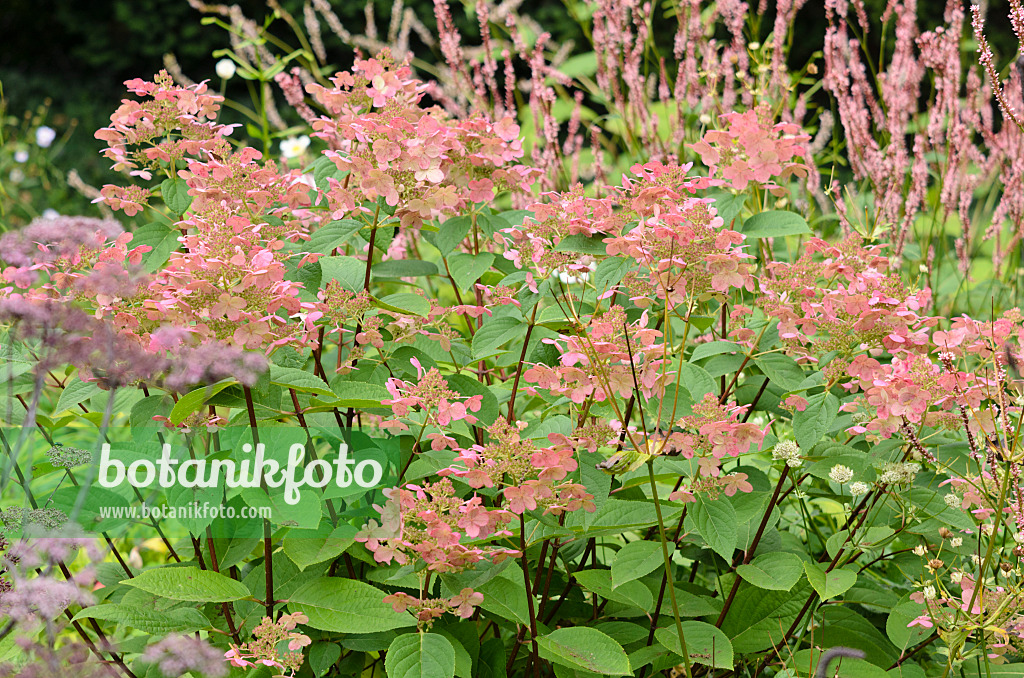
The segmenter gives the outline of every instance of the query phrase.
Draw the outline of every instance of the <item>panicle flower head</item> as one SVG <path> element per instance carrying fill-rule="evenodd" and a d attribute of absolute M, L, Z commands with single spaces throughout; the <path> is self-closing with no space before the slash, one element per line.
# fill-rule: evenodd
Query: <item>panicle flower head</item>
<path fill-rule="evenodd" d="M 853 470 L 845 465 L 837 464 L 831 468 L 828 475 L 831 480 L 839 484 L 844 484 L 850 481 L 853 476 Z"/>

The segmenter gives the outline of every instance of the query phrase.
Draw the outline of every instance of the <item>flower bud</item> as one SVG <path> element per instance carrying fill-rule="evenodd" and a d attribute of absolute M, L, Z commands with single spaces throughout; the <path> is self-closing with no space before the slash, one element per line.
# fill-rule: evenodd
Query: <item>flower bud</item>
<path fill-rule="evenodd" d="M 227 80 L 233 77 L 236 72 L 236 65 L 231 59 L 225 58 L 218 61 L 215 66 L 215 71 L 218 77 Z"/>

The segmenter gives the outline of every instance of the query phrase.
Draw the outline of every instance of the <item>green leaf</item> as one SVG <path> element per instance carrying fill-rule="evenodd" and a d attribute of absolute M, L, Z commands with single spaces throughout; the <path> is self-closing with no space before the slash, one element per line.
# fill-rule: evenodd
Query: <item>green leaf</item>
<path fill-rule="evenodd" d="M 699 344 L 694 350 L 690 358 L 690 363 L 695 362 L 711 356 L 727 353 L 735 353 L 744 351 L 743 347 L 733 342 L 723 341 L 713 341 L 703 344 Z"/>
<path fill-rule="evenodd" d="M 732 606 L 721 627 L 732 642 L 735 652 L 743 654 L 760 651 L 781 643 L 785 631 L 790 627 L 810 592 L 809 586 L 801 582 L 789 592 L 762 590 L 743 581 L 738 590 Z"/>
<path fill-rule="evenodd" d="M 338 380 L 332 381 L 331 387 L 336 399 L 324 401 L 329 405 L 339 408 L 346 408 L 350 407 L 359 409 L 384 407 L 381 400 L 391 399 L 391 395 L 385 387 L 370 383 Z"/>
<path fill-rule="evenodd" d="M 720 192 L 709 192 L 705 196 L 713 199 L 712 207 L 714 207 L 718 215 L 722 217 L 726 228 L 733 228 L 733 230 L 739 230 L 732 225 L 733 221 L 741 212 L 747 196 L 744 193 L 734 194 L 722 191 Z"/>
<path fill-rule="evenodd" d="M 491 638 L 481 644 L 480 656 L 478 662 L 478 674 L 477 678 L 506 678 L 507 676 L 505 669 L 506 659 L 504 645 L 500 638 Z"/>
<path fill-rule="evenodd" d="M 652 541 L 638 540 L 626 544 L 618 553 L 611 566 L 611 579 L 613 588 L 617 587 L 624 583 L 637 579 L 663 566 L 664 558 L 660 542 Z M 675 544 L 671 542 L 668 546 L 670 557 L 675 548 Z"/>
<path fill-rule="evenodd" d="M 826 391 L 809 397 L 807 406 L 804 411 L 795 413 L 793 419 L 793 427 L 796 440 L 802 450 L 810 450 L 824 435 L 830 428 L 837 416 L 840 403 L 837 397 Z"/>
<path fill-rule="evenodd" d="M 607 248 L 603 240 L 605 236 L 590 237 L 583 235 L 569 235 L 561 239 L 554 249 L 557 252 L 570 252 L 593 255 L 605 255 L 607 252 Z"/>
<path fill-rule="evenodd" d="M 316 530 L 292 530 L 284 537 L 282 544 L 284 552 L 301 571 L 310 565 L 333 559 L 342 553 L 354 543 L 353 538 L 358 531 L 352 526 L 344 523 L 331 530 L 329 523 Z"/>
<path fill-rule="evenodd" d="M 181 215 L 185 213 L 193 201 L 193 197 L 188 194 L 189 187 L 185 181 L 178 177 L 165 179 L 161 184 L 161 192 L 164 203 L 177 215 Z"/>
<path fill-rule="evenodd" d="M 606 569 L 589 569 L 575 572 L 572 577 L 584 588 L 610 600 L 639 608 L 645 612 L 649 612 L 654 607 L 654 598 L 649 588 L 637 581 L 626 582 L 613 589 L 611 579 L 611 572 Z"/>
<path fill-rule="evenodd" d="M 415 632 L 398 636 L 391 644 L 386 654 L 385 665 L 386 675 L 392 678 L 454 678 L 456 657 L 455 651 L 449 640 L 440 634 Z"/>
<path fill-rule="evenodd" d="M 164 567 L 147 570 L 131 579 L 125 580 L 120 583 L 169 599 L 196 602 L 228 602 L 250 597 L 252 593 L 241 583 L 217 572 L 190 567 Z"/>
<path fill-rule="evenodd" d="M 803 566 L 809 582 L 823 601 L 839 596 L 849 590 L 857 582 L 857 574 L 850 570 L 838 569 L 827 572 L 820 564 L 804 561 Z"/>
<path fill-rule="evenodd" d="M 371 279 L 388 278 L 401 278 L 439 275 L 439 271 L 436 264 L 427 261 L 407 259 L 398 259 L 381 262 L 372 266 L 371 271 Z"/>
<path fill-rule="evenodd" d="M 306 584 L 290 595 L 288 606 L 291 611 L 304 613 L 309 619 L 308 625 L 316 629 L 337 633 L 374 633 L 415 625 L 415 619 L 409 614 L 395 612 L 391 605 L 382 601 L 386 594 L 373 586 L 359 581 L 333 577 L 322 577 Z"/>
<path fill-rule="evenodd" d="M 827 605 L 822 607 L 822 623 L 817 632 L 816 643 L 823 647 L 841 645 L 865 651 L 867 661 L 886 668 L 898 659 L 900 652 L 882 633 L 875 625 L 850 608 L 842 605 Z"/>
<path fill-rule="evenodd" d="M 493 424 L 500 414 L 498 402 L 495 396 L 488 387 L 482 384 L 476 379 L 463 374 L 445 376 L 445 381 L 452 390 L 461 395 L 471 397 L 481 395 L 481 406 L 479 411 L 472 414 L 479 420 L 481 425 L 486 426 Z"/>
<path fill-rule="evenodd" d="M 498 576 L 476 587 L 477 591 L 484 594 L 484 599 L 480 605 L 485 610 L 495 614 L 502 618 L 525 625 L 529 624 L 530 620 L 525 593 L 525 585 L 521 582 L 515 583 L 504 577 Z"/>
<path fill-rule="evenodd" d="M 512 318 L 489 318 L 475 334 L 472 341 L 472 353 L 474 357 L 483 357 L 491 354 L 502 345 L 515 338 L 521 338 L 525 335 L 526 322 Z"/>
<path fill-rule="evenodd" d="M 308 242 L 302 246 L 306 251 L 330 255 L 336 249 L 346 244 L 350 237 L 359 231 L 364 226 L 361 222 L 350 219 L 343 219 L 330 222 L 312 233 Z"/>
<path fill-rule="evenodd" d="M 58 400 L 57 405 L 53 412 L 54 416 L 77 407 L 81 403 L 104 391 L 94 382 L 84 382 L 79 379 L 77 379 L 64 388 Z"/>
<path fill-rule="evenodd" d="M 175 404 L 170 413 L 169 418 L 172 423 L 176 425 L 184 421 L 187 417 L 200 409 L 206 401 L 236 382 L 233 378 L 229 378 L 208 386 L 202 387 L 182 396 Z"/>
<path fill-rule="evenodd" d="M 624 676 L 632 673 L 628 657 L 620 644 L 605 634 L 593 628 L 581 627 L 560 628 L 537 639 L 541 657 L 558 664 L 572 668 L 613 676 Z"/>
<path fill-rule="evenodd" d="M 440 227 L 435 239 L 435 245 L 443 257 L 446 257 L 455 250 L 468 234 L 472 226 L 472 221 L 470 217 L 466 216 L 457 216 L 446 220 Z"/>
<path fill-rule="evenodd" d="M 737 568 L 737 572 L 744 580 L 761 589 L 788 591 L 799 581 L 803 574 L 803 562 L 796 554 L 785 552 L 764 553 L 747 564 L 741 565 Z"/>
<path fill-rule="evenodd" d="M 966 661 L 961 666 L 964 678 L 1020 678 L 1024 677 L 1024 663 L 993 664 L 982 659 L 978 661 Z"/>
<path fill-rule="evenodd" d="M 903 601 L 892 607 L 886 622 L 886 634 L 896 647 L 902 651 L 916 644 L 932 633 L 932 629 L 926 628 L 920 626 L 908 627 L 909 623 L 927 611 L 926 606 L 922 603 L 917 603 L 905 597 Z"/>
<path fill-rule="evenodd" d="M 210 622 L 199 610 L 192 608 L 183 608 L 168 610 L 158 610 L 150 608 L 139 608 L 118 604 L 102 604 L 87 607 L 74 616 L 74 621 L 89 618 L 110 621 L 147 633 L 161 635 L 173 633 L 189 633 L 210 627 Z"/>
<path fill-rule="evenodd" d="M 300 392 L 313 393 L 319 395 L 334 395 L 328 385 L 319 377 L 305 370 L 271 364 L 270 369 L 270 379 L 271 383 Z"/>
<path fill-rule="evenodd" d="M 780 353 L 768 353 L 754 359 L 755 363 L 768 378 L 773 383 L 788 391 L 798 389 L 805 378 L 804 372 L 798 363 L 791 357 Z"/>
<path fill-rule="evenodd" d="M 698 663 L 717 668 L 732 669 L 734 664 L 734 652 L 732 644 L 724 632 L 709 623 L 695 621 L 682 622 L 683 635 L 691 662 Z M 659 643 L 681 656 L 683 654 L 676 626 L 673 625 L 655 630 L 655 637 Z"/>
<path fill-rule="evenodd" d="M 760 212 L 745 221 L 741 232 L 749 238 L 755 238 L 778 237 L 790 235 L 808 234 L 812 232 L 803 217 L 796 213 L 787 211 L 773 211 Z"/>
<path fill-rule="evenodd" d="M 358 292 L 364 289 L 366 262 L 349 256 L 331 256 L 321 258 L 319 262 L 321 269 L 321 285 L 324 285 L 331 280 L 335 280 L 345 289 L 352 292 Z"/>
<path fill-rule="evenodd" d="M 132 239 L 130 244 L 132 248 L 142 245 L 150 246 L 152 250 L 142 256 L 147 273 L 154 273 L 167 262 L 170 254 L 178 249 L 179 244 L 178 237 L 182 235 L 179 230 L 158 222 L 152 222 L 144 225 L 132 232 Z"/>
<path fill-rule="evenodd" d="M 423 317 L 427 317 L 430 312 L 430 302 L 425 298 L 412 293 L 395 293 L 387 296 L 381 299 L 374 299 L 373 303 L 377 306 L 389 311 L 409 315 L 417 315 Z"/>
<path fill-rule="evenodd" d="M 484 253 L 477 255 L 458 253 L 448 257 L 448 263 L 449 271 L 457 286 L 461 289 L 468 289 L 493 265 L 495 258 L 494 254 Z"/>
<path fill-rule="evenodd" d="M 311 669 L 316 677 L 324 674 L 333 666 L 337 663 L 341 655 L 341 647 L 336 643 L 318 641 L 311 645 L 308 654 L 308 661 Z"/>
<path fill-rule="evenodd" d="M 698 530 L 709 547 L 728 561 L 731 560 L 737 541 L 737 522 L 734 508 L 728 500 L 720 498 L 714 501 L 707 501 L 703 496 L 698 496 L 692 512 Z"/>

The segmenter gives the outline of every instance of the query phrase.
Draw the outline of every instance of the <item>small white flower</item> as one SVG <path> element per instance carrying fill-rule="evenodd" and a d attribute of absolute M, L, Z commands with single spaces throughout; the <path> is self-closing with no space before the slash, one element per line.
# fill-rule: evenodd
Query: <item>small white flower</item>
<path fill-rule="evenodd" d="M 945 495 L 943 499 L 947 506 L 952 507 L 956 507 L 960 505 L 960 498 L 955 494 L 951 493 Z"/>
<path fill-rule="evenodd" d="M 42 148 L 48 148 L 56 138 L 57 134 L 55 130 L 47 126 L 40 126 L 36 131 L 35 136 L 36 140 L 36 144 Z"/>
<path fill-rule="evenodd" d="M 23 163 L 27 162 L 29 158 L 29 154 L 27 150 L 22 149 L 15 152 L 14 156 L 14 160 L 18 163 Z"/>
<path fill-rule="evenodd" d="M 1024 532 L 1018 532 L 1014 534 L 1014 541 L 1019 544 L 1024 544 Z"/>
<path fill-rule="evenodd" d="M 801 466 L 804 461 L 798 457 L 795 458 L 787 459 L 786 463 L 789 467 L 793 468 L 797 468 Z"/>
<path fill-rule="evenodd" d="M 923 545 L 918 545 L 913 549 L 913 553 L 918 556 L 924 556 L 927 552 L 927 548 Z"/>
<path fill-rule="evenodd" d="M 981 562 L 981 558 L 980 556 L 976 554 L 972 554 L 971 557 L 972 562 L 975 567 L 976 567 L 980 566 Z"/>
<path fill-rule="evenodd" d="M 991 524 L 984 524 L 980 526 L 980 531 L 986 536 L 991 536 L 995 530 L 995 526 Z"/>
<path fill-rule="evenodd" d="M 931 600 L 935 599 L 936 595 L 936 590 L 933 586 L 925 586 L 922 592 L 923 596 L 926 600 Z"/>
<path fill-rule="evenodd" d="M 863 495 L 868 493 L 871 487 L 866 483 L 858 481 L 851 484 L 849 488 L 851 495 L 855 497 Z"/>
<path fill-rule="evenodd" d="M 43 211 L 41 216 L 45 219 L 52 220 L 56 219 L 61 216 L 59 212 L 52 208 L 48 208 Z"/>
<path fill-rule="evenodd" d="M 13 184 L 17 184 L 25 179 L 25 173 L 19 168 L 15 168 L 11 170 L 9 175 L 9 179 Z"/>
<path fill-rule="evenodd" d="M 844 484 L 850 481 L 853 476 L 853 470 L 841 464 L 834 465 L 829 473 L 829 478 L 833 481 L 839 484 Z"/>
<path fill-rule="evenodd" d="M 310 138 L 304 135 L 296 137 L 289 137 L 280 142 L 280 149 L 283 156 L 288 159 L 297 158 L 303 154 L 310 144 Z"/>
<path fill-rule="evenodd" d="M 218 61 L 215 66 L 215 71 L 217 76 L 225 80 L 232 78 L 236 72 L 236 65 L 231 59 L 225 58 Z"/>
<path fill-rule="evenodd" d="M 596 271 L 596 260 L 588 262 L 580 262 L 585 264 L 587 270 L 583 271 L 572 269 L 566 271 L 560 270 L 557 274 L 558 279 L 564 284 L 573 284 L 588 281 L 590 273 Z"/>
<path fill-rule="evenodd" d="M 960 571 L 954 571 L 950 574 L 950 578 L 953 583 L 960 583 L 964 575 L 964 573 Z"/>
<path fill-rule="evenodd" d="M 960 537 L 955 537 L 950 540 L 950 546 L 954 548 L 959 548 L 963 543 L 963 539 Z"/>
<path fill-rule="evenodd" d="M 778 460 L 786 460 L 796 458 L 799 454 L 799 449 L 797 444 L 794 441 L 786 440 L 776 444 L 772 451 L 773 459 Z"/>

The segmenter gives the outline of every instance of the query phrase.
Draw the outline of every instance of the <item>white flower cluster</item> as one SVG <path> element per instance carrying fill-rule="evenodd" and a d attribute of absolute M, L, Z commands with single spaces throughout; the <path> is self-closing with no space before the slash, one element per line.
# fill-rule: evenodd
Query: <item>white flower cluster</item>
<path fill-rule="evenodd" d="M 924 599 L 928 600 L 932 600 L 936 598 L 936 589 L 932 586 L 928 585 L 923 588 L 922 593 Z"/>
<path fill-rule="evenodd" d="M 907 484 L 912 483 L 916 475 L 920 470 L 920 465 L 915 463 L 897 463 L 889 462 L 883 467 L 880 479 L 883 484 Z"/>
<path fill-rule="evenodd" d="M 955 537 L 950 540 L 950 546 L 954 548 L 959 548 L 963 543 L 963 539 L 960 537 Z"/>
<path fill-rule="evenodd" d="M 913 552 L 915 555 L 923 557 L 927 552 L 927 548 L 923 545 L 919 545 L 914 547 Z"/>
<path fill-rule="evenodd" d="M 951 493 L 944 495 L 943 499 L 946 505 L 952 508 L 957 507 L 961 505 L 961 500 L 959 496 L 954 493 Z"/>
<path fill-rule="evenodd" d="M 864 482 L 858 481 L 851 484 L 849 488 L 851 496 L 855 497 L 867 494 L 870 490 L 870 486 Z"/>
<path fill-rule="evenodd" d="M 803 461 L 800 457 L 799 446 L 793 441 L 782 441 L 776 444 L 772 451 L 773 459 L 777 461 L 785 461 L 788 466 L 796 468 L 802 465 Z"/>
<path fill-rule="evenodd" d="M 846 466 L 839 464 L 832 467 L 829 473 L 829 478 L 833 481 L 839 484 L 844 484 L 850 481 L 854 474 L 852 469 Z"/>

